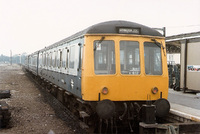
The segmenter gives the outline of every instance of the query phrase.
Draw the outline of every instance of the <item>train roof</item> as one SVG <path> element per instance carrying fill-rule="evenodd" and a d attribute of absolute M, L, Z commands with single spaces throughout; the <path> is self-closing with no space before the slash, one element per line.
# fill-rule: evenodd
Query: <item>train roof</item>
<path fill-rule="evenodd" d="M 128 21 L 116 20 L 118 21 L 109 21 L 96 24 L 87 28 L 86 29 L 79 32 L 73 35 L 62 40 L 51 45 L 44 49 L 46 49 L 51 48 L 55 46 L 58 46 L 62 44 L 70 41 L 74 39 L 82 36 L 86 34 L 120 34 L 118 29 L 122 28 L 126 28 L 127 29 L 122 29 L 122 33 L 121 34 L 134 34 L 140 35 L 157 36 L 164 36 L 156 30 L 146 26 L 136 23 Z M 124 31 L 125 30 L 127 31 Z M 135 30 L 137 31 L 134 31 Z"/>
<path fill-rule="evenodd" d="M 162 36 L 159 32 L 153 29 L 143 25 L 136 23 L 128 21 L 107 21 L 109 22 L 105 22 L 99 23 L 88 28 L 84 30 L 84 33 L 87 34 L 95 34 L 104 33 L 117 34 L 120 32 L 116 29 L 121 28 L 132 28 L 139 29 L 140 31 L 140 33 L 137 34 L 144 35 L 157 36 Z M 136 34 L 138 33 L 129 33 L 132 34 Z"/>

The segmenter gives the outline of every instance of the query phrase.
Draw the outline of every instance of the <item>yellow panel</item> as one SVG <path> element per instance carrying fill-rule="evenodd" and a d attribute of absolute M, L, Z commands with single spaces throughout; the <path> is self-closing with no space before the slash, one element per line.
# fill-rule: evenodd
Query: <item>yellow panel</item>
<path fill-rule="evenodd" d="M 109 99 L 115 101 L 143 100 L 147 100 L 148 95 L 152 96 L 148 99 L 155 100 L 160 98 L 160 92 L 162 92 L 163 98 L 167 98 L 168 94 L 168 72 L 167 63 L 166 52 L 162 51 L 162 63 L 163 75 L 159 76 L 150 76 L 145 74 L 144 57 L 144 51 L 143 42 L 147 41 L 151 41 L 151 37 L 133 36 L 129 35 L 125 36 L 115 35 L 106 35 L 104 40 L 114 40 L 115 44 L 116 74 L 112 75 L 96 75 L 94 72 L 94 61 L 93 42 L 96 40 L 100 40 L 102 36 L 100 35 L 86 35 L 85 38 L 85 42 L 83 55 L 82 74 L 82 99 L 90 101 L 97 101 L 99 97 L 99 92 L 101 100 L 105 99 Z M 122 75 L 120 72 L 120 54 L 119 41 L 121 40 L 138 41 L 140 49 L 140 59 L 141 75 Z M 107 95 L 102 95 L 101 90 L 105 87 L 107 87 L 109 91 Z M 152 94 L 151 89 L 156 86 L 159 90 L 157 94 Z M 157 41 L 162 43 L 165 46 L 164 38 L 158 38 Z"/>

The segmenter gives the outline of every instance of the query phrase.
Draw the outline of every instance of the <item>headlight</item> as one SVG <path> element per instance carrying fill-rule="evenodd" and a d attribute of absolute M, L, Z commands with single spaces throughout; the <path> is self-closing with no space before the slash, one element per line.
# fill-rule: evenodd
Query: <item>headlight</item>
<path fill-rule="evenodd" d="M 105 95 L 108 94 L 108 88 L 106 87 L 104 87 L 101 92 L 103 92 L 101 93 Z"/>
<path fill-rule="evenodd" d="M 152 88 L 152 93 L 155 94 L 158 92 L 158 88 L 157 87 L 153 87 L 155 88 Z"/>

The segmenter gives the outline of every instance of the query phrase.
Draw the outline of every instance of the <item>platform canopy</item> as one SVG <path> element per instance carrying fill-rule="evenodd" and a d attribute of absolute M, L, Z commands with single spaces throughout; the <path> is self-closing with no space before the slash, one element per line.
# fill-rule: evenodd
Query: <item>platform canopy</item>
<path fill-rule="evenodd" d="M 199 41 L 200 39 L 200 30 L 199 32 L 195 32 L 191 33 L 182 34 L 171 36 L 166 37 L 166 41 L 167 53 L 180 53 L 181 51 L 181 43 L 185 42 L 185 40 L 188 40 L 192 42 Z"/>

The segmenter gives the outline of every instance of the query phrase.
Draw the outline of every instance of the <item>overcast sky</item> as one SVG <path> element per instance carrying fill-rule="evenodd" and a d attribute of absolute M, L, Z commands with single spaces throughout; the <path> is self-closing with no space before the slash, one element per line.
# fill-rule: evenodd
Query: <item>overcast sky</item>
<path fill-rule="evenodd" d="M 13 54 L 20 54 L 24 52 L 31 53 L 54 43 L 69 36 L 90 26 L 104 21 L 117 20 L 125 20 L 134 22 L 149 26 L 150 27 L 166 27 L 167 31 L 167 36 L 185 33 L 200 31 L 200 0 L 0 0 L 0 54 L 9 55 L 11 49 Z"/>

